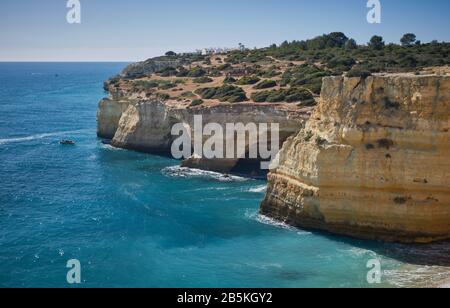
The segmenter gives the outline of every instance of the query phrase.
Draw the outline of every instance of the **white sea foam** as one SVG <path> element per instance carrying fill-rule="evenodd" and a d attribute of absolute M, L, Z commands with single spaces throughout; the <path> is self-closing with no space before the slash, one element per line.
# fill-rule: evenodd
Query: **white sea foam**
<path fill-rule="evenodd" d="M 102 144 L 102 148 L 113 151 L 124 151 L 124 149 L 115 147 L 109 144 Z"/>
<path fill-rule="evenodd" d="M 247 179 L 242 177 L 229 175 L 225 175 L 220 173 L 215 172 L 189 168 L 177 166 L 173 166 L 162 169 L 162 173 L 166 176 L 172 177 L 189 178 L 195 177 L 206 178 L 210 178 L 218 181 L 227 182 L 242 181 L 246 181 Z"/>
<path fill-rule="evenodd" d="M 12 138 L 0 139 L 0 145 L 11 143 L 19 143 L 32 141 L 52 137 L 61 136 L 65 136 L 69 134 L 74 134 L 81 133 L 86 131 L 88 130 L 76 130 L 72 131 L 65 131 L 49 133 L 45 133 L 39 134 L 23 137 Z"/>
<path fill-rule="evenodd" d="M 432 266 L 420 266 L 407 264 L 399 268 L 391 270 L 387 270 L 383 272 L 383 276 L 388 282 L 388 283 L 397 287 L 436 287 L 449 288 L 450 286 L 448 279 L 450 273 L 448 267 Z"/>
<path fill-rule="evenodd" d="M 254 219 L 260 223 L 287 230 L 295 232 L 299 235 L 311 235 L 312 233 L 307 231 L 303 231 L 296 228 L 285 223 L 286 222 L 279 221 L 274 219 L 258 213 L 254 211 L 247 211 L 246 216 L 250 218 L 250 219 Z"/>
<path fill-rule="evenodd" d="M 267 185 L 259 185 L 261 186 L 254 187 L 247 190 L 248 192 L 257 193 L 262 193 L 266 191 L 267 187 Z"/>

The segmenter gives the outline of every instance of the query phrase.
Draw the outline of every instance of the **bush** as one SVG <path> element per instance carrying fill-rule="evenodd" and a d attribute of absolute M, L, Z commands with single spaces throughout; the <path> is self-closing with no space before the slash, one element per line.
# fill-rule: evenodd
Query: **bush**
<path fill-rule="evenodd" d="M 159 88 L 163 90 L 166 90 L 171 89 L 177 87 L 177 84 L 176 83 L 168 82 L 163 82 L 159 84 Z"/>
<path fill-rule="evenodd" d="M 256 92 L 252 95 L 251 99 L 255 102 L 287 102 L 289 103 L 302 101 L 309 102 L 314 101 L 313 96 L 309 90 L 302 88 L 291 88 L 289 89 L 283 89 L 277 90 Z"/>
<path fill-rule="evenodd" d="M 205 102 L 203 100 L 199 99 L 195 99 L 191 102 L 190 107 L 192 107 L 201 105 Z"/>
<path fill-rule="evenodd" d="M 272 80 L 265 80 L 261 82 L 254 86 L 254 89 L 265 89 L 272 88 L 276 86 L 278 86 L 277 85 L 276 81 Z"/>
<path fill-rule="evenodd" d="M 204 99 L 217 99 L 222 102 L 228 102 L 233 103 L 246 101 L 247 99 L 246 95 L 242 88 L 229 85 L 225 85 L 221 87 L 211 88 L 203 88 L 196 90 L 196 94 L 200 95 Z"/>
<path fill-rule="evenodd" d="M 314 98 L 310 91 L 306 89 L 302 88 L 293 88 L 286 91 L 286 102 L 292 103 L 290 102 L 308 101 L 308 102 L 315 99 Z"/>
<path fill-rule="evenodd" d="M 225 64 L 223 64 L 217 67 L 217 68 L 219 71 L 223 71 L 231 67 L 231 65 L 227 63 Z"/>
<path fill-rule="evenodd" d="M 196 96 L 193 92 L 189 91 L 186 91 L 180 94 L 180 96 L 184 98 L 195 98 Z"/>
<path fill-rule="evenodd" d="M 273 102 L 273 103 L 277 102 L 281 102 L 285 101 L 286 95 L 281 91 L 274 91 L 273 93 L 269 94 L 269 96 L 267 98 L 267 102 Z"/>
<path fill-rule="evenodd" d="M 188 71 L 187 76 L 189 77 L 198 78 L 196 77 L 201 77 L 205 75 L 206 75 L 206 71 L 200 67 L 195 67 Z"/>
<path fill-rule="evenodd" d="M 202 76 L 204 77 L 199 77 L 194 79 L 193 82 L 196 83 L 202 84 L 207 83 L 213 82 L 213 79 L 209 78 L 210 77 Z"/>
<path fill-rule="evenodd" d="M 165 93 L 156 93 L 157 100 L 158 99 L 159 99 L 163 101 L 170 99 L 170 95 Z"/>
<path fill-rule="evenodd" d="M 224 79 L 224 83 L 235 83 L 236 81 L 236 79 L 232 77 L 227 77 Z"/>
<path fill-rule="evenodd" d="M 347 73 L 347 77 L 351 77 L 349 78 L 356 77 L 362 78 L 364 79 L 372 75 L 370 71 L 365 70 L 358 68 L 354 68 Z"/>
<path fill-rule="evenodd" d="M 175 68 L 171 67 L 167 67 L 157 72 L 157 74 L 158 74 L 163 77 L 167 77 L 176 76 L 178 72 Z"/>
<path fill-rule="evenodd" d="M 237 85 L 252 85 L 258 83 L 260 80 L 261 79 L 255 76 L 245 76 L 247 77 L 243 77 L 235 83 L 239 84 Z"/>

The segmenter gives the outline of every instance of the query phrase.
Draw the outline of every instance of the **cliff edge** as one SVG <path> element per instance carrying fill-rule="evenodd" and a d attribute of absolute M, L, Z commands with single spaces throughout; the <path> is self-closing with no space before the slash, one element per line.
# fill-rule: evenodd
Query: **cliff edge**
<path fill-rule="evenodd" d="M 411 243 L 423 243 L 450 238 L 450 76 L 402 74 L 372 76 L 365 78 L 324 77 L 320 101 L 310 119 L 297 135 L 288 139 L 281 150 L 279 167 L 270 173 L 267 193 L 261 207 L 261 213 L 299 227 L 326 231 L 359 238 Z"/>

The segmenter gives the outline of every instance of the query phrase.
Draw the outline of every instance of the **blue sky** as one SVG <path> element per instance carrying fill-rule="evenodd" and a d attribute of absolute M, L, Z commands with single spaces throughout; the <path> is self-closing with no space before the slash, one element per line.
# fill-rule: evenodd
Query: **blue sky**
<path fill-rule="evenodd" d="M 168 50 L 189 51 L 205 47 L 234 47 L 241 42 L 249 47 L 263 47 L 286 40 L 305 39 L 334 31 L 341 31 L 354 38 L 360 43 L 366 43 L 373 34 L 380 34 L 389 42 L 397 42 L 403 33 L 414 32 L 423 41 L 450 41 L 450 0 L 382 0 L 382 24 L 368 24 L 366 20 L 367 11 L 366 0 L 176 0 L 167 1 L 147 0 L 80 0 L 82 7 L 82 23 L 77 25 L 68 24 L 66 20 L 66 0 L 0 0 L 0 61 L 136 61 L 159 55 Z"/>

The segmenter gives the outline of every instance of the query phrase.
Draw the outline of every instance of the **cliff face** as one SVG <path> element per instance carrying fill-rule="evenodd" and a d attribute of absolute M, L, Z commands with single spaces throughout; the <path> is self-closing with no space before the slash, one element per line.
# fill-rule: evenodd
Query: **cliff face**
<path fill-rule="evenodd" d="M 177 101 L 165 102 L 156 99 L 126 100 L 116 96 L 100 101 L 97 117 L 98 121 L 98 136 L 105 138 L 112 139 L 112 145 L 116 147 L 155 153 L 170 153 L 172 142 L 179 136 L 172 136 L 171 131 L 174 124 L 182 123 L 191 127 L 191 136 L 194 125 L 194 116 L 202 115 L 204 125 L 211 123 L 217 123 L 224 127 L 228 123 L 241 123 L 245 124 L 252 123 L 280 123 L 280 149 L 283 142 L 298 131 L 311 113 L 311 108 L 298 109 L 295 105 L 291 108 L 275 104 L 253 104 L 249 103 L 235 104 L 226 103 L 209 106 L 190 107 Z M 238 163 L 239 159 L 225 160 L 209 160 L 192 157 L 183 162 L 183 166 L 222 172 L 230 172 Z M 204 143 L 208 137 L 204 137 Z M 246 147 L 250 146 L 246 141 Z"/>
<path fill-rule="evenodd" d="M 364 79 L 336 77 L 324 78 L 321 100 L 311 118 L 297 135 L 288 139 L 280 153 L 280 167 L 269 174 L 269 186 L 261 208 L 262 213 L 296 226 L 327 231 L 367 239 L 407 242 L 427 242 L 450 238 L 450 76 L 379 75 Z"/>

